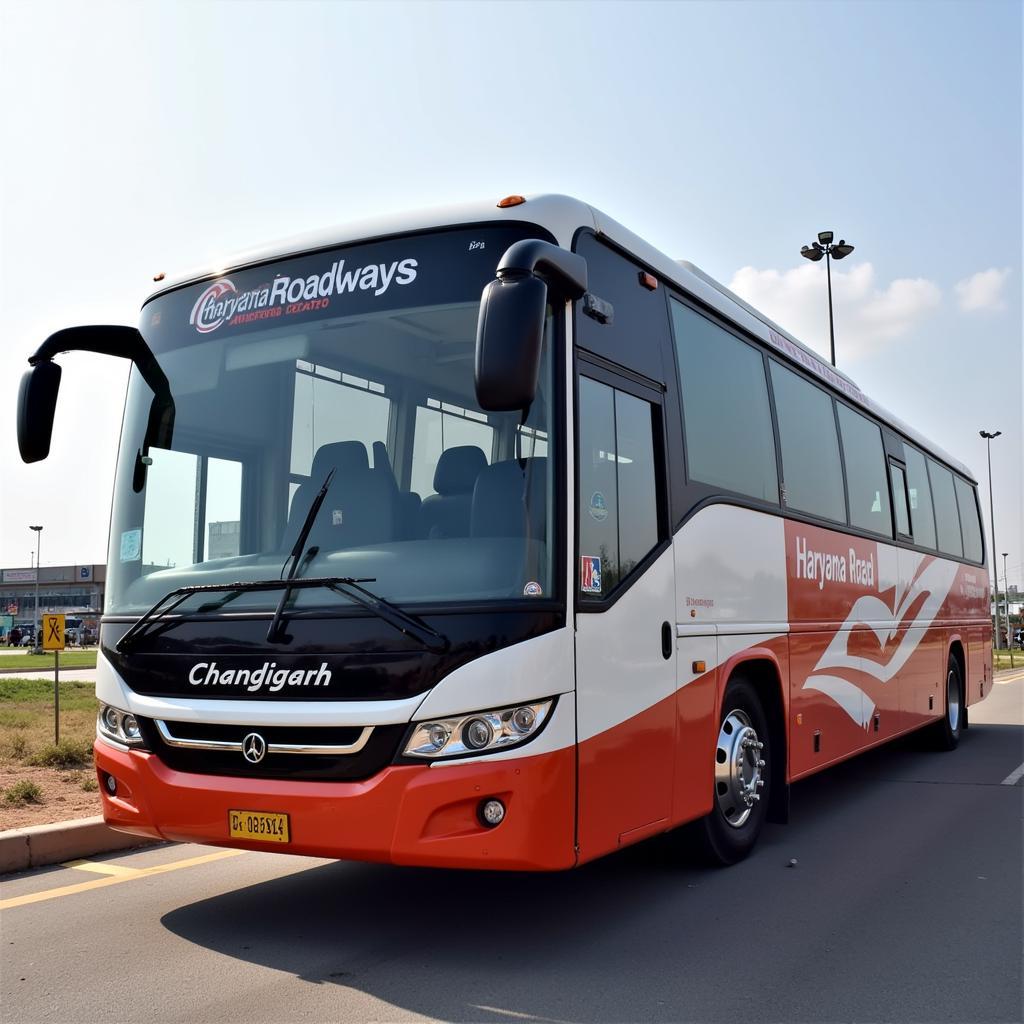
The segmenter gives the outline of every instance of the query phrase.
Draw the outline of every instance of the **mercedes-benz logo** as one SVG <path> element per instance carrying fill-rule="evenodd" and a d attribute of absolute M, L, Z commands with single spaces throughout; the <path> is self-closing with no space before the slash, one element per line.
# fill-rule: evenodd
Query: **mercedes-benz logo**
<path fill-rule="evenodd" d="M 260 734 L 253 732 L 245 736 L 242 742 L 242 752 L 246 760 L 253 764 L 258 764 L 264 757 L 266 753 L 266 742 Z"/>

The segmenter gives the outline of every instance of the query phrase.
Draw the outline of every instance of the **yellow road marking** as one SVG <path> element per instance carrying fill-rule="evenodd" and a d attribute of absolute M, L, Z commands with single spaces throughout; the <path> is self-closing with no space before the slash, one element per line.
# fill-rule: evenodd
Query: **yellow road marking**
<path fill-rule="evenodd" d="M 1024 671 L 1019 671 L 1015 674 L 1007 676 L 996 676 L 994 682 L 998 684 L 1004 684 L 1018 682 L 1024 680 Z"/>
<path fill-rule="evenodd" d="M 120 866 L 110 863 L 94 862 L 86 860 L 77 860 L 63 863 L 62 867 L 78 869 L 103 875 L 118 876 L 135 876 L 139 874 L 141 869 Z"/>
<path fill-rule="evenodd" d="M 129 881 L 200 865 L 240 855 L 248 851 L 230 849 L 151 867 L 134 870 L 126 869 L 131 874 L 117 874 L 11 898 L 0 900 L 0 910 L 4 910 L 113 885 Z"/>

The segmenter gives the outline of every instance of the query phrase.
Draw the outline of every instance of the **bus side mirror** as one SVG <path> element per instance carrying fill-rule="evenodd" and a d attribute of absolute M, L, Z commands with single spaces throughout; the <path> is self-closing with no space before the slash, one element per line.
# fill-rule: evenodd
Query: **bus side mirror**
<path fill-rule="evenodd" d="M 509 246 L 498 265 L 496 279 L 488 283 L 482 294 L 477 330 L 475 360 L 475 385 L 477 400 L 482 409 L 490 411 L 511 411 L 528 408 L 536 395 L 549 289 L 564 299 L 577 299 L 586 292 L 588 267 L 582 257 L 538 239 L 526 239 Z"/>
<path fill-rule="evenodd" d="M 137 329 L 125 326 L 96 325 L 65 328 L 49 336 L 30 358 L 31 369 L 23 376 L 20 387 L 17 420 L 19 448 L 23 461 L 30 463 L 45 459 L 49 454 L 54 414 L 61 374 L 61 368 L 52 361 L 54 355 L 70 351 L 84 351 L 126 358 L 133 362 L 154 394 L 147 430 L 139 456 L 141 466 L 150 446 L 170 447 L 175 415 L 175 406 L 168 381 L 156 358 Z M 136 468 L 136 491 L 141 490 L 144 471 Z"/>
<path fill-rule="evenodd" d="M 19 450 L 23 461 L 28 464 L 43 460 L 49 455 L 55 410 L 62 372 L 60 366 L 50 360 L 41 360 L 24 373 L 19 388 L 17 419 L 17 430 Z"/>

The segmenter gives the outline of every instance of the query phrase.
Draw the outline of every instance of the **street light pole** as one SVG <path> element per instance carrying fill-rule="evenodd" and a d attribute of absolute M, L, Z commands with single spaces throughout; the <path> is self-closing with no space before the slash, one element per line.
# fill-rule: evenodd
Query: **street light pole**
<path fill-rule="evenodd" d="M 35 607 L 34 626 L 35 632 L 33 646 L 36 650 L 40 648 L 41 632 L 39 616 L 39 591 L 40 559 L 41 535 L 43 527 L 40 525 L 33 525 L 29 528 L 36 533 L 37 539 L 37 544 L 35 564 Z"/>
<path fill-rule="evenodd" d="M 1011 669 L 1015 668 L 1013 652 L 1014 646 L 1013 638 L 1011 631 L 1008 578 L 1006 564 L 1008 553 L 1004 552 L 1002 555 L 1004 563 L 1004 595 L 1006 603 L 1006 610 L 1005 614 L 1007 647 L 1010 655 L 1010 663 Z"/>
<path fill-rule="evenodd" d="M 998 597 L 998 576 L 996 560 L 997 547 L 995 538 L 994 521 L 994 509 L 991 460 L 991 440 L 1001 435 L 1001 431 L 989 432 L 983 430 L 978 432 L 982 438 L 986 438 L 990 500 L 990 533 L 992 557 L 992 573 L 995 584 L 994 590 L 995 604 L 995 650 L 1001 649 L 1000 634 L 1001 634 L 999 602 Z"/>
<path fill-rule="evenodd" d="M 831 255 L 828 249 L 826 249 L 826 258 L 828 293 L 829 320 L 830 334 L 830 353 L 831 363 L 835 368 L 836 364 L 834 329 L 833 308 L 830 267 Z"/>
<path fill-rule="evenodd" d="M 830 231 L 818 232 L 818 240 L 810 245 L 801 247 L 801 255 L 814 262 L 820 261 L 823 256 L 826 260 L 830 338 L 830 356 L 832 365 L 836 366 L 833 308 L 830 263 L 832 258 L 841 259 L 851 254 L 854 250 L 854 246 L 847 243 L 842 239 L 837 243 L 833 243 L 834 233 Z"/>

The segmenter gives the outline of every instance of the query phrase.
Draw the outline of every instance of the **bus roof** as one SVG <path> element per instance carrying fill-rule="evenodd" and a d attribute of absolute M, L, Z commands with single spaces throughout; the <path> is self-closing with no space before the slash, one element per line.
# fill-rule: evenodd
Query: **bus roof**
<path fill-rule="evenodd" d="M 298 235 L 234 254 L 212 266 L 197 268 L 167 280 L 146 301 L 173 288 L 251 265 L 356 242 L 456 225 L 507 221 L 526 222 L 545 228 L 563 246 L 569 249 L 578 230 L 588 228 L 636 257 L 675 286 L 776 350 L 780 355 L 810 371 L 848 399 L 864 407 L 908 439 L 976 483 L 971 470 L 865 395 L 848 375 L 826 363 L 816 352 L 690 262 L 672 259 L 599 210 L 569 196 L 548 194 L 527 196 L 524 203 L 499 209 L 493 202 L 475 202 L 375 217 Z"/>

